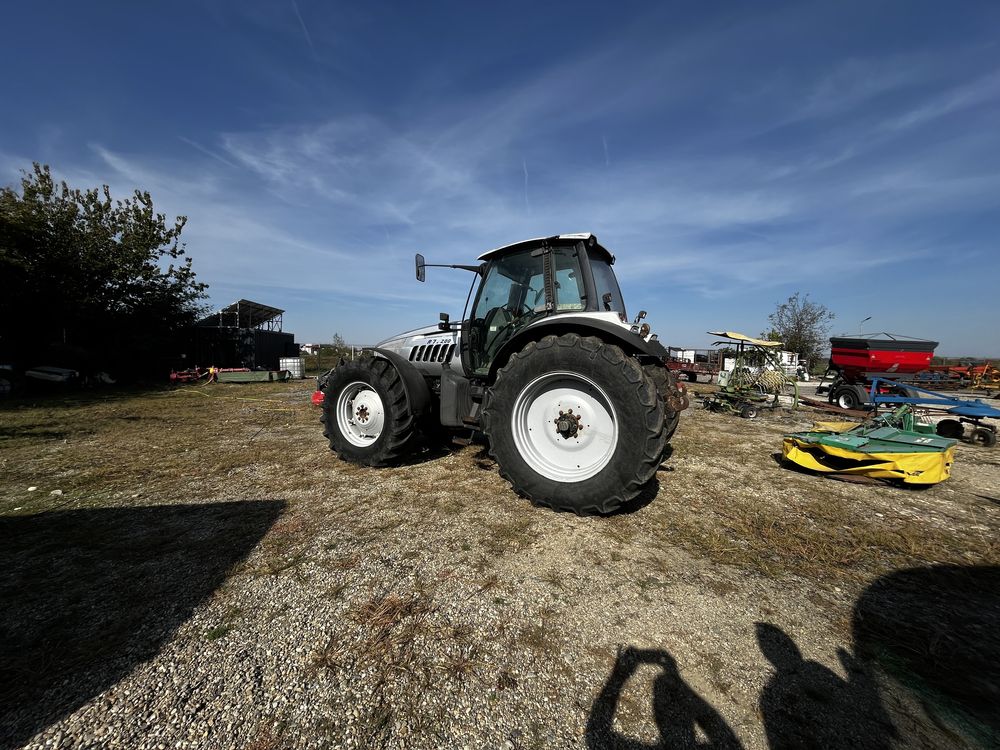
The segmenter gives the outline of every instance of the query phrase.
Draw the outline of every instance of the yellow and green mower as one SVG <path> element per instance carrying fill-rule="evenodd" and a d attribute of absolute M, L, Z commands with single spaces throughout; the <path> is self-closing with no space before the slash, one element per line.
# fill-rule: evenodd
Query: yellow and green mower
<path fill-rule="evenodd" d="M 903 406 L 890 413 L 859 424 L 847 422 L 817 422 L 811 431 L 785 435 L 782 448 L 784 459 L 810 470 L 830 475 L 867 477 L 916 485 L 935 484 L 949 478 L 957 440 L 936 435 L 934 425 L 915 422 L 910 406 Z"/>

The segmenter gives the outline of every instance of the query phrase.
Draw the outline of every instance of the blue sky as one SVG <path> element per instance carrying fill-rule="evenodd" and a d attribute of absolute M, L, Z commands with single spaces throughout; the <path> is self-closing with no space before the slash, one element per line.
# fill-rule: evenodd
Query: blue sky
<path fill-rule="evenodd" d="M 36 159 L 79 188 L 108 183 L 117 194 L 148 188 L 160 210 L 190 217 L 184 236 L 198 274 L 218 307 L 242 296 L 287 309 L 284 326 L 302 341 L 329 340 L 336 331 L 352 342 L 368 343 L 436 318 L 439 310 L 460 316 L 470 278 L 463 272 L 431 269 L 423 286 L 412 279 L 415 250 L 438 262 L 468 262 L 485 249 L 532 236 L 591 230 L 612 250 L 630 312 L 647 309 L 653 329 L 670 345 L 703 346 L 710 328 L 760 333 L 776 303 L 799 291 L 835 311 L 834 334 L 864 327 L 941 340 L 938 353 L 1000 355 L 998 288 L 1000 265 L 1000 4 L 984 2 L 700 3 L 358 3 L 276 0 L 268 2 L 16 3 L 5 11 L 0 84 L 0 181 L 10 184 Z"/>

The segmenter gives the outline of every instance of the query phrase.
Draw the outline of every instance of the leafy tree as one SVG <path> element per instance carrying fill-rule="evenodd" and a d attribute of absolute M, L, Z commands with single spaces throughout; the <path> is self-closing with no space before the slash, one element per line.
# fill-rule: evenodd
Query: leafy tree
<path fill-rule="evenodd" d="M 799 354 L 800 358 L 812 363 L 818 361 L 826 346 L 829 329 L 835 315 L 824 306 L 810 300 L 808 296 L 797 292 L 784 303 L 778 303 L 774 312 L 769 315 L 770 331 L 762 334 L 762 338 L 783 342 L 785 349 Z"/>
<path fill-rule="evenodd" d="M 149 193 L 137 190 L 130 198 L 114 200 L 107 186 L 83 191 L 54 180 L 48 166 L 35 163 L 31 172 L 24 172 L 19 192 L 10 186 L 0 189 L 0 327 L 0 341 L 17 356 L 39 358 L 39 349 L 51 344 L 89 354 L 96 370 L 127 366 L 139 370 L 156 362 L 176 330 L 193 322 L 200 313 L 206 285 L 198 283 L 179 237 L 187 219 L 181 216 L 169 223 L 165 214 L 155 212 Z M 82 363 L 63 362 L 73 367 Z"/>

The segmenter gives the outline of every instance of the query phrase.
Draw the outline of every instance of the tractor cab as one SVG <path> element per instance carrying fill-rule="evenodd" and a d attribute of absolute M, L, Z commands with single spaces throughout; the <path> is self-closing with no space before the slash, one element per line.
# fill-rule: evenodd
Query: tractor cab
<path fill-rule="evenodd" d="M 470 313 L 463 318 L 463 366 L 472 375 L 486 375 L 501 347 L 525 327 L 542 317 L 563 313 L 614 312 L 623 320 L 627 319 L 623 298 L 611 267 L 615 257 L 599 244 L 592 234 L 572 234 L 525 241 L 495 249 L 482 255 L 481 278 Z"/>

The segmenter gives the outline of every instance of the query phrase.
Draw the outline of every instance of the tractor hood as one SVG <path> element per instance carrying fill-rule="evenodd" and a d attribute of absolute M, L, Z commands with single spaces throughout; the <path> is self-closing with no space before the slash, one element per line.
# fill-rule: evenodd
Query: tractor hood
<path fill-rule="evenodd" d="M 436 324 L 401 333 L 378 343 L 377 348 L 391 351 L 402 356 L 428 375 L 439 375 L 445 362 L 453 362 L 454 366 L 461 369 L 459 349 L 459 333 L 455 331 L 441 331 Z"/>

